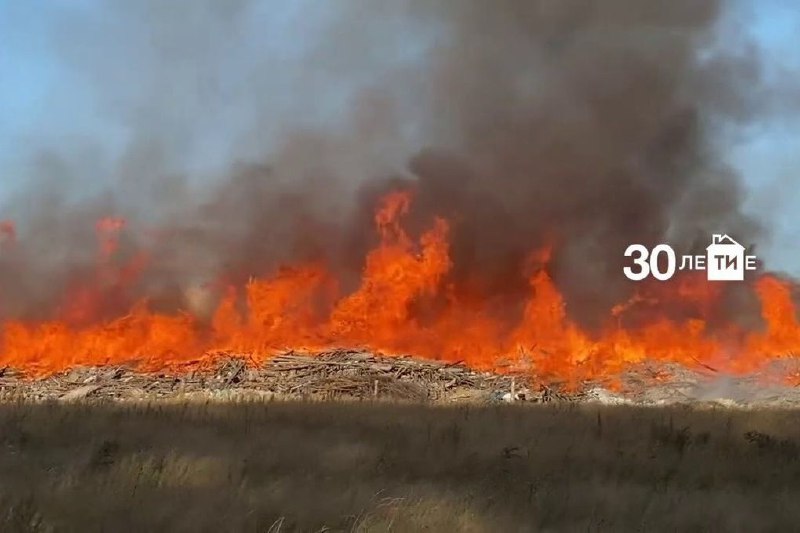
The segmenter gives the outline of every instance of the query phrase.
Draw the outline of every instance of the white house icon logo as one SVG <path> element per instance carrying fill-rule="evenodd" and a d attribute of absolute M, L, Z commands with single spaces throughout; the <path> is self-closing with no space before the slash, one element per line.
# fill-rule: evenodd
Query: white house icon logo
<path fill-rule="evenodd" d="M 714 234 L 712 238 L 712 244 L 707 247 L 707 279 L 713 281 L 742 281 L 744 278 L 745 266 L 745 247 L 740 244 L 725 234 Z"/>

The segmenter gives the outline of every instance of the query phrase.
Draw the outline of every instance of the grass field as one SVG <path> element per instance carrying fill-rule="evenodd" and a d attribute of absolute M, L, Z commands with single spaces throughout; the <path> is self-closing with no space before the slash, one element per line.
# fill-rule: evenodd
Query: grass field
<path fill-rule="evenodd" d="M 578 405 L 546 406 L 432 407 L 374 403 L 272 403 L 210 404 L 2 404 L 0 412 L 0 531 L 23 531 L 548 531 L 716 530 L 733 531 L 789 530 L 800 524 L 800 453 L 800 417 L 795 412 L 633 408 Z"/>

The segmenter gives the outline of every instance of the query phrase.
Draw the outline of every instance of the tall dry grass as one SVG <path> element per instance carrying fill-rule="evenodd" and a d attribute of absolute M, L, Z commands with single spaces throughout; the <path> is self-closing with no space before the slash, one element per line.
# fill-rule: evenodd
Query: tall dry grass
<path fill-rule="evenodd" d="M 799 416 L 793 412 L 574 406 L 423 407 L 385 404 L 273 403 L 226 404 L 74 405 L 0 404 L 0 531 L 331 531 L 658 531 L 739 531 L 790 530 L 800 522 Z"/>

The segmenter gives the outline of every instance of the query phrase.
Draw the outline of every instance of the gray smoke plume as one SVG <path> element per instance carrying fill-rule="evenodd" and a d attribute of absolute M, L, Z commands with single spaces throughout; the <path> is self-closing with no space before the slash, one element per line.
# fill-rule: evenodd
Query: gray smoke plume
<path fill-rule="evenodd" d="M 519 274 L 527 252 L 550 241 L 556 246 L 554 273 L 574 316 L 589 324 L 607 316 L 606 311 L 631 289 L 622 275 L 623 253 L 628 244 L 669 242 L 681 253 L 703 251 L 710 233 L 721 228 L 748 243 L 759 236 L 758 224 L 741 213 L 742 193 L 737 176 L 724 163 L 713 141 L 724 133 L 724 126 L 747 120 L 757 112 L 762 95 L 757 60 L 741 42 L 732 55 L 709 55 L 722 6 L 717 2 L 675 2 L 658 4 L 622 1 L 602 2 L 518 2 L 510 0 L 492 3 L 469 2 L 431 7 L 427 17 L 439 17 L 444 36 L 432 54 L 430 67 L 432 146 L 412 158 L 410 168 L 417 178 L 416 212 L 425 220 L 436 212 L 456 221 L 453 249 L 457 277 L 477 277 L 489 295 L 523 290 L 525 280 Z"/>
<path fill-rule="evenodd" d="M 761 235 L 758 224 L 741 213 L 742 188 L 721 154 L 730 129 L 757 116 L 765 99 L 757 57 L 744 42 L 719 43 L 718 29 L 727 5 L 715 0 L 679 0 L 670 2 L 497 0 L 371 2 L 355 0 L 285 14 L 270 2 L 110 2 L 101 17 L 63 8 L 54 44 L 71 70 L 91 89 L 94 107 L 118 127 L 116 153 L 87 140 L 61 139 L 41 149 L 26 172 L 27 185 L 5 209 L 19 223 L 20 245 L 0 250 L 0 310 L 7 316 L 46 316 L 55 312 L 65 288 L 74 280 L 96 274 L 96 219 L 109 213 L 127 218 L 116 260 L 124 261 L 147 249 L 146 267 L 134 285 L 107 297 L 101 315 L 119 313 L 137 297 L 148 296 L 165 309 L 191 305 L 189 287 L 222 277 L 233 282 L 270 271 L 279 262 L 301 259 L 324 259 L 347 280 L 353 279 L 375 238 L 370 222 L 375 199 L 392 187 L 412 187 L 416 193 L 409 227 L 421 232 L 437 214 L 452 220 L 453 279 L 504 301 L 527 291 L 524 269 L 526 254 L 547 242 L 556 245 L 552 272 L 574 316 L 590 326 L 632 290 L 621 274 L 627 244 L 669 242 L 682 254 L 703 249 L 712 232 L 725 231 L 750 244 Z M 259 39 L 262 26 L 304 37 L 302 51 L 267 49 Z"/>

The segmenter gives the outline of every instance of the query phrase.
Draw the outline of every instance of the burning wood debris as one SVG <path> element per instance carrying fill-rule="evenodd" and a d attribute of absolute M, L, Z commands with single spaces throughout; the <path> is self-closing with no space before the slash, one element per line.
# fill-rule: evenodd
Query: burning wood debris
<path fill-rule="evenodd" d="M 545 402 L 574 400 L 578 395 L 569 395 L 549 386 L 535 384 L 532 376 L 510 374 L 504 375 L 473 370 L 461 364 L 405 357 L 382 356 L 368 352 L 353 350 L 331 350 L 319 354 L 289 351 L 260 364 L 250 358 L 236 354 L 215 355 L 213 368 L 171 374 L 139 372 L 127 367 L 79 367 L 41 379 L 30 379 L 11 369 L 3 369 L 0 379 L 0 400 L 79 400 L 84 398 L 118 400 L 207 398 L 212 399 L 368 399 L 442 403 L 463 401 L 486 402 Z"/>
<path fill-rule="evenodd" d="M 566 388 L 565 383 L 542 380 L 530 371 L 482 372 L 457 363 L 400 356 L 389 356 L 362 350 L 334 349 L 322 352 L 286 351 L 262 363 L 247 355 L 223 352 L 211 354 L 207 361 L 189 369 L 158 373 L 141 371 L 129 366 L 82 366 L 41 378 L 32 378 L 12 368 L 0 368 L 0 401 L 53 401 L 100 400 L 123 401 L 178 400 L 368 400 L 445 404 L 450 403 L 517 403 L 596 402 L 606 404 L 660 405 L 678 403 L 746 407 L 755 406 L 800 407 L 800 388 L 786 376 L 800 376 L 800 361 L 792 359 L 759 373 L 741 377 L 725 376 L 709 366 L 689 367 L 650 362 L 632 366 L 612 380 L 586 380 Z"/>

